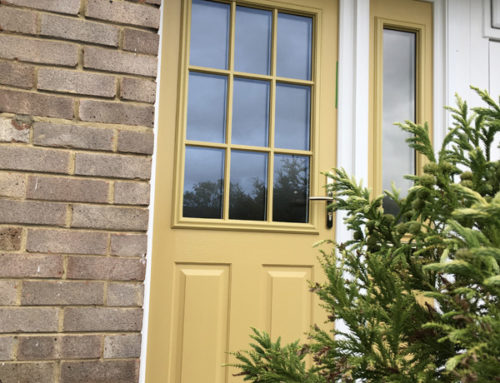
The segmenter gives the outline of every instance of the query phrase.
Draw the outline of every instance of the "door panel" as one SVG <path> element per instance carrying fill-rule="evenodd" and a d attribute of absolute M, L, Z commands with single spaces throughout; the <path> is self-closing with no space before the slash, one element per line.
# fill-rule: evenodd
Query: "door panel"
<path fill-rule="evenodd" d="M 323 324 L 324 318 L 315 296 L 308 290 L 308 281 L 318 281 L 321 274 L 317 260 L 318 252 L 312 245 L 319 240 L 333 238 L 333 230 L 326 227 L 325 202 L 304 202 L 307 194 L 322 195 L 325 178 L 319 174 L 335 166 L 335 74 L 337 51 L 337 2 L 329 0 L 222 2 L 230 5 L 230 24 L 238 18 L 233 14 L 237 6 L 245 6 L 243 18 L 272 14 L 272 39 L 270 74 L 243 74 L 234 70 L 234 41 L 239 30 L 230 27 L 227 65 L 217 62 L 218 68 L 193 67 L 188 61 L 191 2 L 172 0 L 164 3 L 164 19 L 154 220 L 150 307 L 146 378 L 147 382 L 178 383 L 210 383 L 241 382 L 243 378 L 232 376 L 235 371 L 222 365 L 231 361 L 227 352 L 248 348 L 250 327 L 268 331 L 275 338 L 281 335 L 285 342 L 302 338 L 313 323 Z M 309 87 L 310 94 L 309 116 L 303 115 L 310 127 L 309 146 L 297 142 L 301 149 L 274 147 L 276 105 L 270 101 L 269 112 L 263 112 L 257 98 L 251 100 L 259 111 L 256 137 L 260 140 L 248 144 L 231 142 L 232 113 L 238 112 L 238 129 L 249 129 L 250 124 L 240 117 L 249 111 L 233 97 L 234 84 L 245 77 L 248 85 L 255 85 L 259 81 L 268 81 L 271 101 L 278 85 Z M 216 74 L 227 79 L 226 120 L 217 123 L 224 133 L 216 140 L 198 141 L 186 136 L 190 73 Z M 303 22 L 305 16 L 312 20 L 311 66 L 305 76 L 310 79 L 285 78 L 277 76 L 277 20 L 282 13 L 290 24 Z M 193 210 L 185 208 L 186 190 L 195 190 L 189 179 L 202 179 L 196 168 L 204 164 L 185 156 L 188 151 L 204 151 L 222 153 L 213 162 L 221 165 L 224 178 L 220 186 L 223 196 L 213 213 L 204 213 L 198 202 Z M 267 200 L 264 213 L 261 203 L 257 214 L 246 214 L 244 207 L 249 205 L 232 205 L 229 196 L 235 193 L 227 177 L 237 180 L 243 187 L 255 178 L 265 178 Z M 299 207 L 306 203 L 306 213 L 287 212 L 279 199 L 284 195 Z M 284 175 L 291 168 L 305 184 L 287 188 Z M 283 212 L 273 218 L 273 204 Z M 266 66 L 251 64 L 260 71 L 266 72 Z M 269 115 L 268 129 L 261 120 Z M 260 138 L 267 128 L 268 140 Z M 302 179 L 305 173 L 311 174 L 309 181 Z M 247 163 L 254 167 L 246 175 Z M 203 8 L 203 1 L 195 0 L 197 4 Z M 261 24 L 270 26 L 262 21 L 247 25 Z M 196 59 L 203 62 L 203 55 Z"/>

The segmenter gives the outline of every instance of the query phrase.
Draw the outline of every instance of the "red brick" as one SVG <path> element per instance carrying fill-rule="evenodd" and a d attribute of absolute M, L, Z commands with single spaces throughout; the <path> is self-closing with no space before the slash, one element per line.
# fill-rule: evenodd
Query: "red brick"
<path fill-rule="evenodd" d="M 38 116 L 55 117 L 67 119 L 72 119 L 74 115 L 73 104 L 73 99 L 69 97 L 48 95 L 30 92 L 0 89 L 0 112 L 7 112 L 32 115 Z"/>
<path fill-rule="evenodd" d="M 108 237 L 108 233 L 98 232 L 67 230 L 37 229 L 28 229 L 28 234 L 26 247 L 28 252 L 40 252 L 74 254 L 95 254 L 102 255 L 106 253 L 107 249 Z"/>
<path fill-rule="evenodd" d="M 25 278 L 60 278 L 63 274 L 63 261 L 61 256 L 49 255 L 36 255 L 14 254 L 0 254 L 0 277 Z"/>
<path fill-rule="evenodd" d="M 70 93 L 85 95 L 106 97 L 111 98 L 115 96 L 116 92 L 116 81 L 113 76 L 67 70 L 63 69 L 47 68 L 40 68 L 38 74 L 38 82 L 37 89 L 59 92 Z"/>
<path fill-rule="evenodd" d="M 119 132 L 118 139 L 118 145 L 117 149 L 121 152 L 125 152 L 145 154 L 152 154 L 154 147 L 154 136 L 152 132 L 142 132 L 128 131 L 124 130 Z"/>
<path fill-rule="evenodd" d="M 140 331 L 142 326 L 142 310 L 138 308 L 121 308 L 87 307 L 72 307 L 64 309 L 64 321 L 63 325 L 64 331 L 71 332 L 75 331 L 80 332 L 90 331 L 94 332 L 99 331 Z"/>
<path fill-rule="evenodd" d="M 4 6 L 1 6 L 0 11 L 0 30 L 12 32 L 22 33 L 29 34 L 36 34 L 36 22 L 37 17 L 36 13 L 30 11 L 22 10 Z"/>
<path fill-rule="evenodd" d="M 137 358 L 140 356 L 141 346 L 141 334 L 121 334 L 119 335 L 106 336 L 104 342 L 104 358 L 108 359 L 117 358 Z"/>
<path fill-rule="evenodd" d="M 156 77 L 157 71 L 157 58 L 149 55 L 142 55 L 110 49 L 86 46 L 84 49 L 84 68 L 94 69 L 118 73 L 124 73 L 140 75 L 152 77 Z"/>
<path fill-rule="evenodd" d="M 0 306 L 6 306 L 15 305 L 17 301 L 17 290 L 20 283 L 19 281 L 11 280 L 0 280 Z M 0 343 L 0 355 L 2 354 L 1 348 L 2 348 Z M 0 342 L 1 340 L 3 338 L 0 338 Z M 0 360 L 2 360 L 1 355 Z"/>
<path fill-rule="evenodd" d="M 0 200 L 0 222 L 7 223 L 30 224 L 61 225 L 65 225 L 66 215 L 66 205 L 62 204 L 45 202 L 29 201 Z"/>
<path fill-rule="evenodd" d="M 14 337 L 10 336 L 5 336 L 7 337 L 0 337 L 0 361 L 8 361 L 13 359 L 14 357 L 14 347 L 16 343 Z M 0 293 L 1 295 L 1 290 Z"/>
<path fill-rule="evenodd" d="M 111 255 L 124 256 L 142 257 L 146 255 L 147 247 L 147 236 L 144 234 L 111 234 Z"/>
<path fill-rule="evenodd" d="M 111 151 L 113 147 L 113 140 L 114 132 L 110 129 L 103 129 L 80 125 L 75 125 L 55 124 L 47 122 L 36 122 L 33 127 L 33 140 L 35 145 L 45 146 L 62 147 L 96 150 L 106 150 Z"/>
<path fill-rule="evenodd" d="M 22 228 L 18 227 L 0 227 L 0 250 L 7 251 L 19 250 L 21 245 Z"/>
<path fill-rule="evenodd" d="M 47 306 L 54 305 L 102 305 L 104 302 L 104 282 L 87 282 L 59 281 L 55 282 L 49 281 L 24 281 L 21 298 L 21 305 L 43 305 Z"/>
<path fill-rule="evenodd" d="M 109 182 L 100 180 L 78 179 L 74 179 L 63 177 L 37 176 L 30 175 L 28 177 L 27 198 L 30 199 L 64 201 L 87 202 L 104 203 L 108 200 Z"/>
<path fill-rule="evenodd" d="M 0 35 L 0 57 L 8 59 L 15 59 L 21 61 L 46 64 L 50 64 L 75 67 L 78 62 L 78 47 L 76 44 L 54 41 L 37 39 L 11 35 Z"/>
<path fill-rule="evenodd" d="M 30 125 L 18 124 L 13 120 L 0 117 L 0 142 L 22 142 L 26 143 L 29 142 L 30 130 Z"/>
<path fill-rule="evenodd" d="M 108 280 L 125 281 L 143 281 L 145 273 L 145 263 L 141 259 L 131 258 L 132 259 L 123 258 L 90 256 L 72 256 L 68 258 L 67 277 L 70 279 Z"/>
<path fill-rule="evenodd" d="M 8 383 L 55 383 L 55 363 L 51 362 L 52 363 L 0 363 L 0 375 L 3 383 Z"/>
<path fill-rule="evenodd" d="M 19 307 L 10 307 L 8 308 L 0 308 L 0 332 L 53 332 L 58 330 L 58 308 Z"/>
<path fill-rule="evenodd" d="M 0 84 L 10 86 L 22 88 L 29 89 L 33 87 L 35 83 L 35 71 L 33 66 L 28 64 L 19 63 L 14 61 L 5 61 L 1 60 L 0 63 Z"/>
<path fill-rule="evenodd" d="M 57 173 L 68 173 L 69 157 L 69 152 L 65 151 L 16 146 L 4 145 L 0 145 L 0 168 L 12 170 L 22 170 Z"/>
<path fill-rule="evenodd" d="M 63 358 L 70 359 L 99 358 L 102 352 L 101 347 L 101 335 L 76 335 L 74 336 L 66 336 L 62 337 L 61 342 L 61 352 L 60 356 Z"/>
<path fill-rule="evenodd" d="M 125 77 L 122 79 L 120 91 L 120 97 L 125 100 L 139 101 L 154 104 L 156 95 L 156 83 L 150 80 Z"/>
<path fill-rule="evenodd" d="M 0 197 L 6 197 L 23 198 L 25 195 L 25 189 L 26 183 L 24 174 L 8 172 L 4 172 L 0 171 Z M 0 152 L 1 154 L 1 147 Z"/>
<path fill-rule="evenodd" d="M 107 24 L 66 17 L 47 14 L 41 14 L 41 35 L 71 40 L 100 44 L 114 47 L 118 46 L 119 34 L 119 27 Z"/>
<path fill-rule="evenodd" d="M 151 159 L 146 157 L 118 155 L 98 154 L 77 153 L 76 156 L 75 174 L 80 175 L 102 176 L 116 178 L 143 179 L 148 180 L 151 175 Z M 1 148 L 0 153 L 1 156 Z"/>
<path fill-rule="evenodd" d="M 54 336 L 25 336 L 19 338 L 19 341 L 17 357 L 18 360 L 39 360 L 56 359 L 56 349 L 58 341 L 58 337 Z"/>
<path fill-rule="evenodd" d="M 146 231 L 148 224 L 148 210 L 143 208 L 121 207 L 94 205 L 85 205 L 75 204 L 73 207 L 73 212 L 71 226 L 78 228 L 113 229 L 114 230 L 123 230 Z"/>
<path fill-rule="evenodd" d="M 159 35 L 155 33 L 128 28 L 124 28 L 123 49 L 129 51 L 137 53 L 141 53 L 153 55 L 158 55 L 159 41 Z"/>
<path fill-rule="evenodd" d="M 141 26 L 155 28 L 159 28 L 160 14 L 159 9 L 145 5 L 139 4 L 135 4 L 123 1 L 118 1 L 110 2 L 107 0 L 88 0 L 86 16 L 92 18 L 110 21 L 125 24 Z"/>
<path fill-rule="evenodd" d="M 115 182 L 114 195 L 114 203 L 118 204 L 137 205 L 148 205 L 149 203 L 150 191 L 148 183 L 140 182 Z"/>
<path fill-rule="evenodd" d="M 137 306 L 141 307 L 143 303 L 143 283 L 109 283 L 107 291 L 107 306 Z"/>
<path fill-rule="evenodd" d="M 3 3 L 43 10 L 48 11 L 59 13 L 70 14 L 77 15 L 80 9 L 80 0 L 66 0 L 62 1 L 48 0 L 35 0 L 37 1 L 29 0 L 2 0 Z"/>

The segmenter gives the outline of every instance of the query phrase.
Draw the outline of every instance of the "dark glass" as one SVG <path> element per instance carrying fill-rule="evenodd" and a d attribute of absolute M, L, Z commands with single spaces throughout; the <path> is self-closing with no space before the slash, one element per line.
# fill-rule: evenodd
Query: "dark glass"
<path fill-rule="evenodd" d="M 187 139 L 192 140 L 223 143 L 225 139 L 226 115 L 227 83 L 227 78 L 224 76 L 191 72 L 189 76 L 188 106 L 187 125 Z"/>
<path fill-rule="evenodd" d="M 223 69 L 227 69 L 228 57 L 230 8 L 229 4 L 202 0 L 193 0 L 192 5 L 191 31 L 190 52 L 190 64 L 192 65 Z"/>
<path fill-rule="evenodd" d="M 263 74 L 270 74 L 270 68 L 271 44 L 272 11 L 269 11 L 237 6 L 236 11 L 235 38 L 235 50 L 234 63 L 236 71 Z"/>
<path fill-rule="evenodd" d="M 274 161 L 273 207 L 273 221 L 288 222 L 296 222 L 307 223 L 309 218 L 308 216 L 309 180 L 309 157 L 305 156 L 286 155 L 276 154 Z"/>
<path fill-rule="evenodd" d="M 186 151 L 184 179 L 183 212 L 183 217 L 206 218 L 222 218 L 223 206 L 224 163 L 224 149 L 217 149 L 187 146 Z"/>
<path fill-rule="evenodd" d="M 268 140 L 269 102 L 269 83 L 264 81 L 235 78 L 234 82 L 233 99 L 232 143 L 236 144 L 256 146 L 268 146 Z"/>
<path fill-rule="evenodd" d="M 232 150 L 231 156 L 230 195 L 229 219 L 252 220 L 266 220 L 267 175 L 267 153 L 262 153 Z"/>
<path fill-rule="evenodd" d="M 309 80 L 311 79 L 312 47 L 312 18 L 308 17 L 280 13 L 278 14 L 277 37 L 277 76 Z"/>
<path fill-rule="evenodd" d="M 393 182 L 404 196 L 412 185 L 412 181 L 405 179 L 403 175 L 415 174 L 415 151 L 406 144 L 405 140 L 410 137 L 410 133 L 404 131 L 393 123 L 409 120 L 415 121 L 416 98 L 415 94 L 416 58 L 416 53 L 415 49 L 416 37 L 415 33 L 393 30 L 384 28 L 383 35 L 383 117 L 382 140 L 382 182 L 383 190 L 391 190 Z M 390 204 L 387 198 L 384 202 L 384 208 L 388 213 L 397 214 L 399 208 Z"/>
<path fill-rule="evenodd" d="M 280 148 L 304 150 L 309 150 L 310 124 L 310 87 L 280 83 L 276 84 L 275 139 L 275 147 Z"/>

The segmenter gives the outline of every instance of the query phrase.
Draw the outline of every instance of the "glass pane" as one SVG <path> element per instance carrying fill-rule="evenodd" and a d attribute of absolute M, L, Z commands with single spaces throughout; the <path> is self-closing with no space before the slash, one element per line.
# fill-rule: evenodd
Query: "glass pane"
<path fill-rule="evenodd" d="M 280 13 L 278 15 L 277 38 L 277 76 L 309 80 L 311 79 L 311 63 L 312 41 L 312 18 Z"/>
<path fill-rule="evenodd" d="M 272 23 L 272 12 L 268 11 L 238 6 L 236 10 L 235 39 L 235 52 L 234 63 L 236 71 L 263 74 L 270 74 L 270 68 L 271 29 Z"/>
<path fill-rule="evenodd" d="M 223 197 L 224 161 L 224 149 L 217 149 L 186 146 L 186 151 L 184 180 L 183 217 L 212 218 L 222 218 Z"/>
<path fill-rule="evenodd" d="M 194 140 L 223 143 L 225 139 L 227 78 L 223 76 L 191 72 L 189 76 L 188 105 L 187 132 L 187 140 Z"/>
<path fill-rule="evenodd" d="M 284 155 L 275 155 L 274 167 L 273 202 L 273 221 L 292 222 L 308 222 L 309 174 L 309 157 L 304 156 Z"/>
<path fill-rule="evenodd" d="M 224 69 L 227 69 L 228 55 L 229 30 L 230 8 L 229 4 L 212 2 L 203 0 L 193 0 L 192 5 L 191 31 L 190 50 L 190 64 L 192 65 Z"/>
<path fill-rule="evenodd" d="M 237 144 L 259 146 L 268 146 L 268 141 L 269 100 L 269 83 L 265 81 L 241 79 L 234 79 L 232 135 L 232 143 Z"/>
<path fill-rule="evenodd" d="M 263 153 L 240 151 L 233 150 L 231 156 L 230 203 L 229 218 L 233 219 L 250 220 L 266 220 L 266 214 L 267 166 L 267 154 Z"/>
<path fill-rule="evenodd" d="M 385 29 L 383 33 L 383 120 L 382 147 L 382 184 L 384 190 L 390 190 L 392 181 L 399 188 L 404 196 L 412 185 L 412 181 L 402 178 L 408 174 L 415 174 L 415 153 L 413 149 L 409 148 L 405 141 L 409 137 L 409 133 L 402 131 L 399 127 L 394 126 L 394 122 L 403 122 L 407 120 L 415 121 L 415 41 L 416 37 L 414 33 Z M 386 203 L 385 207 L 388 212 L 396 213 L 398 211 Z"/>
<path fill-rule="evenodd" d="M 310 87 L 285 84 L 277 84 L 276 89 L 275 145 L 276 147 L 290 149 L 309 150 L 310 124 Z"/>

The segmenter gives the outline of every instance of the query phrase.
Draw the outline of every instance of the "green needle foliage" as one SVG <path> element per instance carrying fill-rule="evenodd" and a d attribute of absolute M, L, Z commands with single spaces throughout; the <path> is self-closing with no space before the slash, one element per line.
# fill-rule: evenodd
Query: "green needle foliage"
<path fill-rule="evenodd" d="M 500 161 L 491 161 L 490 154 L 495 135 L 500 131 L 500 106 L 484 91 L 474 88 L 487 106 L 469 111 L 467 103 L 457 97 L 457 108 L 450 108 L 454 123 L 436 156 L 432 146 L 427 125 L 419 125 L 407 121 L 399 127 L 412 134 L 407 143 L 426 158 L 422 174 L 406 176 L 415 183 L 403 199 L 396 190 L 385 191 L 383 195 L 372 197 L 370 191 L 339 168 L 328 174 L 335 180 L 328 188 L 335 195 L 331 210 L 346 212 L 345 224 L 352 233 L 352 240 L 340 244 L 324 241 L 329 250 L 322 251 L 321 260 L 326 277 L 326 283 L 310 286 L 320 299 L 329 319 L 326 325 L 316 326 L 310 331 L 308 344 L 301 345 L 297 342 L 282 347 L 279 339 L 274 343 L 268 334 L 254 330 L 252 350 L 233 353 L 244 380 L 254 382 L 381 382 L 422 382 L 500 382 Z M 397 215 L 385 214 L 383 207 L 388 200 L 399 207 Z M 341 319 L 348 330 L 343 331 L 333 326 L 336 319 Z M 307 354 L 312 357 L 312 367 L 305 362 Z"/>

